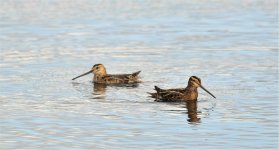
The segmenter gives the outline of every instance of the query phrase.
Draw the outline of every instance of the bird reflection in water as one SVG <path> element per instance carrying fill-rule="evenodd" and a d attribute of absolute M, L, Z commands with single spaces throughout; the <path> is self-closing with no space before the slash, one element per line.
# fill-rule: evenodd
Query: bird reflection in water
<path fill-rule="evenodd" d="M 94 83 L 93 84 L 93 89 L 92 96 L 93 94 L 93 99 L 105 99 L 106 95 L 106 90 L 107 86 L 106 84 Z"/>
<path fill-rule="evenodd" d="M 108 85 L 101 83 L 93 83 L 93 93 L 92 93 L 94 97 L 94 99 L 104 99 L 106 94 L 104 93 L 106 93 L 106 89 L 108 86 L 111 87 L 118 88 L 116 87 L 127 88 L 135 88 L 139 86 L 139 84 L 138 83 L 130 84 L 114 84 Z"/>
<path fill-rule="evenodd" d="M 93 84 L 93 94 L 95 94 L 100 95 L 105 93 L 107 85 L 106 84 L 94 83 Z"/>
<path fill-rule="evenodd" d="M 200 122 L 200 118 L 198 118 L 197 109 L 197 101 L 195 100 L 193 101 L 187 101 L 185 102 L 187 111 L 186 113 L 188 114 L 188 118 L 187 121 L 191 123 L 198 123 Z"/>
<path fill-rule="evenodd" d="M 105 99 L 106 93 L 105 95 L 106 91 L 106 85 L 104 84 L 100 84 L 89 82 L 91 83 L 84 83 L 72 82 L 73 87 L 77 90 L 76 91 L 80 92 L 83 96 L 88 97 L 91 99 Z"/>

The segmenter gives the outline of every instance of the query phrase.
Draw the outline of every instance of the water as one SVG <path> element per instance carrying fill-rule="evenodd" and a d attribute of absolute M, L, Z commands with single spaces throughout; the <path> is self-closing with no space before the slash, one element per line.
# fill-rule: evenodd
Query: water
<path fill-rule="evenodd" d="M 46 1 L 2 1 L 0 7 L 0 69 L 0 149 L 157 149 L 278 149 L 278 11 L 278 4 L 276 0 L 264 1 L 236 0 L 222 1 L 128 1 L 91 1 L 87 0 L 75 1 L 54 0 Z M 157 85 L 164 88 L 185 87 L 190 75 L 196 75 L 202 79 L 202 84 L 218 98 L 214 99 L 200 89 L 198 102 L 186 104 L 156 103 L 145 93 L 153 91 L 153 86 Z M 143 83 L 135 87 L 95 87 L 91 82 L 91 75 L 79 79 L 73 82 L 72 78 L 89 70 L 95 63 L 103 63 L 109 73 L 127 73 L 141 70 L 141 79 Z"/>

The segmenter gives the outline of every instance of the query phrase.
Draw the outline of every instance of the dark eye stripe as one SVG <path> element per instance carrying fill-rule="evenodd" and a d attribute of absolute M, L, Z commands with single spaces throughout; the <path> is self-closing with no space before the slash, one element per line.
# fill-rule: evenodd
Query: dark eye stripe
<path fill-rule="evenodd" d="M 199 82 L 200 84 L 201 82 L 200 78 L 196 77 L 197 76 L 192 76 L 192 78 L 198 80 Z"/>

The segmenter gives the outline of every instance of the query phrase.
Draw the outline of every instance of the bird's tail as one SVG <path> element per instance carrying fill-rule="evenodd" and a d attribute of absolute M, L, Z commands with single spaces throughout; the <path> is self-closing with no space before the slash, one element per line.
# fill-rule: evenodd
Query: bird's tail
<path fill-rule="evenodd" d="M 158 86 L 154 86 L 154 90 L 156 90 L 158 92 L 162 91 L 161 90 Z"/>
<path fill-rule="evenodd" d="M 132 73 L 133 78 L 134 77 L 138 76 L 141 71 L 137 71 L 137 72 Z"/>
<path fill-rule="evenodd" d="M 147 92 L 149 95 L 149 97 L 153 98 L 157 98 L 157 93 L 153 93 Z"/>

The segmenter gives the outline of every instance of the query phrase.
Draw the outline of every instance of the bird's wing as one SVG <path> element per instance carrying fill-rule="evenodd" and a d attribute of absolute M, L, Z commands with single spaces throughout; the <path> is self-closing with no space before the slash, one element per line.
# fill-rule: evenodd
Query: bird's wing
<path fill-rule="evenodd" d="M 167 102 L 172 102 L 183 101 L 183 99 L 185 95 L 182 93 L 175 91 L 165 91 L 167 92 L 162 92 L 156 93 L 159 95 L 158 98 L 159 99 L 162 101 Z"/>
<path fill-rule="evenodd" d="M 139 81 L 138 80 L 138 74 L 141 72 L 139 71 L 137 72 L 136 72 L 129 74 L 114 74 L 108 75 L 104 78 L 107 80 L 112 80 L 113 82 L 113 80 L 117 83 L 132 83 L 141 82 Z"/>
<path fill-rule="evenodd" d="M 108 76 L 103 77 L 103 81 L 106 83 L 112 84 L 119 83 L 126 83 L 127 81 L 128 80 L 120 76 L 106 75 Z"/>

